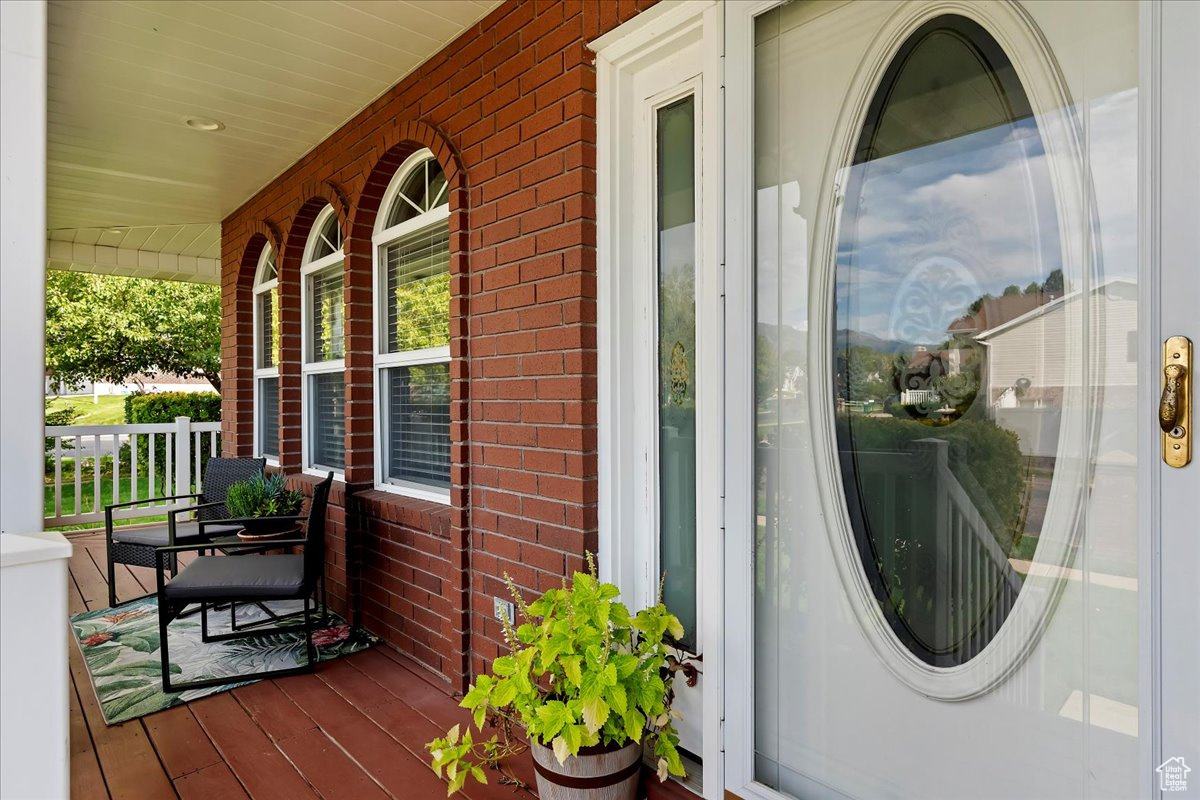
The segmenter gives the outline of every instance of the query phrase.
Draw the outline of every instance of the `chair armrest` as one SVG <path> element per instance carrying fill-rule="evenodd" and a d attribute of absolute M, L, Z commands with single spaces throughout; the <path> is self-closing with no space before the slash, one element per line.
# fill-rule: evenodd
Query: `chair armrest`
<path fill-rule="evenodd" d="M 220 500 L 211 502 L 185 506 L 168 510 L 167 515 L 173 517 L 182 513 L 188 513 L 205 508 L 219 506 L 223 504 Z M 212 522 L 206 520 L 203 522 Z M 198 497 L 201 495 L 195 495 Z"/>
<path fill-rule="evenodd" d="M 118 503 L 110 504 L 105 507 L 106 512 L 112 509 L 127 507 L 162 501 L 189 498 L 197 498 L 203 496 L 197 492 L 192 494 L 187 494 L 164 496 L 152 498 L 147 498 Z"/>
<path fill-rule="evenodd" d="M 265 546 L 272 547 L 302 546 L 306 544 L 306 539 L 271 539 L 260 541 L 231 542 L 218 545 L 222 550 L 240 548 L 261 548 Z M 214 545 L 210 542 L 199 544 L 173 545 L 155 547 L 156 558 L 160 556 L 185 552 L 207 550 L 213 549 Z"/>
<path fill-rule="evenodd" d="M 236 518 L 205 520 L 201 521 L 205 525 L 221 525 L 242 524 L 266 518 L 252 517 L 250 518 Z M 295 516 L 275 516 L 268 518 L 277 521 L 286 521 L 293 522 L 306 521 L 309 517 L 305 515 L 297 515 Z"/>

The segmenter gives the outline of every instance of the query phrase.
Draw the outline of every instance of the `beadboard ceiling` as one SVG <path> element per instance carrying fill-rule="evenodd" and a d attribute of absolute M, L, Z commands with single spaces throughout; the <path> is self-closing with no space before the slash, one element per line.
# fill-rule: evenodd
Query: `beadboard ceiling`
<path fill-rule="evenodd" d="M 52 0 L 49 5 L 48 47 L 47 220 L 52 267 L 86 269 L 87 256 L 109 247 L 122 252 L 170 254 L 204 260 L 219 259 L 219 221 L 395 83 L 499 4 L 499 0 L 293 0 L 137 1 Z M 211 133 L 187 127 L 188 117 L 208 117 L 223 122 L 225 129 Z M 78 263 L 66 253 L 81 254 Z"/>

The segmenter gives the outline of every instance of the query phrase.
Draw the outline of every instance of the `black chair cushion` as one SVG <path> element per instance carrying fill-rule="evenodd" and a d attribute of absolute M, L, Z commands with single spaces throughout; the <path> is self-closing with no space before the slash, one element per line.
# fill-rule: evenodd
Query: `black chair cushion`
<path fill-rule="evenodd" d="M 164 587 L 166 598 L 173 600 L 192 601 L 234 599 L 252 600 L 271 599 L 295 599 L 301 596 L 304 580 L 303 555 L 239 556 L 203 556 L 195 559 Z"/>
<path fill-rule="evenodd" d="M 113 529 L 113 540 L 122 543 L 156 547 L 168 545 L 168 526 L 164 524 L 159 526 L 131 529 L 122 527 Z M 199 525 L 195 522 L 187 522 L 178 525 L 176 531 L 176 544 L 190 543 L 201 538 Z M 242 528 L 237 525 L 205 525 L 202 538 L 209 538 L 234 535 Z"/>

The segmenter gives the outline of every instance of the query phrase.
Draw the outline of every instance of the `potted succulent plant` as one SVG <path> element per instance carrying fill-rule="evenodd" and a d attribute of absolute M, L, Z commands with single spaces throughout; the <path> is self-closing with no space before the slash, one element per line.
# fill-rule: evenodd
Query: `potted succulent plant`
<path fill-rule="evenodd" d="M 598 581 L 593 560 L 588 555 L 589 573 L 574 573 L 571 585 L 548 591 L 528 606 L 509 579 L 508 584 L 522 619 L 515 629 L 502 619 L 511 652 L 492 661 L 491 675 L 479 675 L 459 705 L 470 710 L 477 730 L 493 726 L 501 732 L 477 743 L 469 727 L 464 733 L 457 724 L 445 736 L 426 744 L 435 773 L 447 776 L 450 795 L 462 788 L 468 776 L 486 784 L 485 766 L 500 770 L 500 761 L 525 749 L 511 734 L 514 722 L 524 727 L 533 756 L 541 800 L 580 797 L 580 790 L 605 790 L 604 797 L 635 799 L 645 739 L 653 752 L 660 781 L 684 773 L 677 748 L 679 738 L 673 724 L 679 713 L 672 710 L 670 645 L 663 638 L 683 636 L 681 622 L 661 602 L 634 615 L 618 600 L 618 587 Z M 501 782 L 515 780 L 508 774 Z"/>
<path fill-rule="evenodd" d="M 266 475 L 261 473 L 248 480 L 231 485 L 226 493 L 225 504 L 231 518 L 239 520 L 250 536 L 268 536 L 288 530 L 295 526 L 295 521 L 289 518 L 298 515 L 301 509 L 304 497 L 303 492 L 287 489 L 285 476 L 281 473 Z"/>

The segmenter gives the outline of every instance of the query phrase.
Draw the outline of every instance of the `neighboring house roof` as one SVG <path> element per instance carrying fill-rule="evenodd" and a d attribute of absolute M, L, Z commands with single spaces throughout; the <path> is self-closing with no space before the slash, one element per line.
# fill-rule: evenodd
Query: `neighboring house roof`
<path fill-rule="evenodd" d="M 1020 315 L 997 324 L 975 335 L 975 339 L 981 341 L 1000 333 L 1027 323 L 1041 316 L 1064 306 L 1069 301 L 1076 299 L 1082 295 L 1082 290 L 1076 290 L 1030 310 Z M 1121 297 L 1121 299 L 1136 299 L 1136 282 L 1126 278 L 1112 278 L 1092 288 L 1093 293 L 1103 292 L 1107 294 L 1111 293 L 1122 294 L 1132 292 L 1129 297 Z"/>
<path fill-rule="evenodd" d="M 970 334 L 996 327 L 1025 314 L 1058 298 L 1056 293 L 1039 292 L 1035 294 L 1010 295 L 983 299 L 978 311 L 973 314 L 959 318 L 948 327 L 948 332 L 955 334 Z"/>

